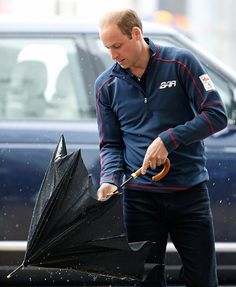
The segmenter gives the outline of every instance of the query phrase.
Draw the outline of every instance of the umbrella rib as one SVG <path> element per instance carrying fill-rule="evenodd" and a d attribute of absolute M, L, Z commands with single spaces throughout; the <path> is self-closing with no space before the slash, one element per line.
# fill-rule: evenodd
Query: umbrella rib
<path fill-rule="evenodd" d="M 13 275 L 20 269 L 24 267 L 24 261 L 22 264 L 15 269 L 10 273 L 7 275 L 7 279 L 11 278 L 12 276 Z"/>

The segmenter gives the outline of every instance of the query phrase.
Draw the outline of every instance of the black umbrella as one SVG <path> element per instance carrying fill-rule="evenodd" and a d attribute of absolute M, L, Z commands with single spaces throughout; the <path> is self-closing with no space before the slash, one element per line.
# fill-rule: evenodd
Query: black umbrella
<path fill-rule="evenodd" d="M 122 210 L 119 196 L 113 196 L 107 201 L 101 202 L 96 199 L 96 191 L 82 159 L 80 150 L 67 154 L 64 138 L 62 135 L 54 153 L 38 194 L 30 226 L 26 251 L 23 262 L 18 268 L 8 275 L 8 278 L 19 269 L 30 265 L 35 266 L 58 268 L 71 268 L 90 273 L 94 273 L 108 276 L 132 278 L 142 280 L 143 276 L 145 260 L 152 244 L 149 242 L 128 243 L 123 223 Z"/>

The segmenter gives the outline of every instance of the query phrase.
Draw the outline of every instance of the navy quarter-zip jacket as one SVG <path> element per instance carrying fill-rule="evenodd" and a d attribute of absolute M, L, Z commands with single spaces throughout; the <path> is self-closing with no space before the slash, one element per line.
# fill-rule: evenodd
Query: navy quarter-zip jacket
<path fill-rule="evenodd" d="M 209 179 L 206 167 L 206 159 L 203 139 L 226 127 L 227 123 L 227 118 L 223 102 L 206 72 L 196 57 L 189 50 L 173 47 L 157 46 L 149 39 L 145 39 L 149 45 L 151 57 L 145 73 L 145 81 L 141 86 L 129 72 L 116 63 L 100 75 L 96 80 L 95 87 L 97 110 L 97 117 L 100 139 L 101 183 L 107 182 L 120 185 L 123 175 L 127 177 L 141 166 L 147 149 L 154 139 L 160 137 L 169 153 L 169 157 L 171 164 L 171 169 L 165 178 L 155 183 L 151 181 L 151 176 L 160 171 L 160 166 L 155 171 L 148 169 L 147 173 L 126 185 L 126 188 L 139 190 L 161 192 L 184 190 L 192 187 Z"/>

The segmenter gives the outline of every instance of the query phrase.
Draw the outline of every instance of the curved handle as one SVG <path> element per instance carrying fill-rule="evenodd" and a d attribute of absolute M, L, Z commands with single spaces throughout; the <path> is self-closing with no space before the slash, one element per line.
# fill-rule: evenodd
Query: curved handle
<path fill-rule="evenodd" d="M 170 160 L 167 158 L 164 164 L 163 168 L 159 173 L 152 177 L 152 181 L 156 182 L 160 180 L 165 177 L 168 172 L 169 172 L 170 166 Z M 141 174 L 141 168 L 140 168 L 133 173 L 131 175 L 134 179 L 140 176 Z"/>
<path fill-rule="evenodd" d="M 165 177 L 168 172 L 169 172 L 170 166 L 170 160 L 167 158 L 164 164 L 163 168 L 159 173 L 152 177 L 152 181 L 156 182 L 160 180 Z"/>

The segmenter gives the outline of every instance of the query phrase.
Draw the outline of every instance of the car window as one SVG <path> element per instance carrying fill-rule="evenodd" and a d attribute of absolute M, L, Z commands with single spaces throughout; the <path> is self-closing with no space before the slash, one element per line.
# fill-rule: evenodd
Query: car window
<path fill-rule="evenodd" d="M 97 76 L 114 63 L 107 50 L 102 44 L 97 35 L 93 34 L 87 34 L 80 37 L 77 35 L 75 39 L 40 38 L 12 38 L 0 39 L 0 96 L 1 100 L 0 109 L 0 118 L 8 120 L 23 120 L 27 119 L 40 120 L 78 120 L 94 118 L 95 114 L 94 83 Z M 210 75 L 226 106 L 227 112 L 230 120 L 232 113 L 232 93 L 228 84 L 217 74 L 207 66 L 203 64 Z M 151 35 L 152 39 L 159 44 L 164 45 L 172 45 L 182 46 L 171 38 Z"/>
<path fill-rule="evenodd" d="M 88 74 L 86 60 L 84 56 L 85 51 L 79 40 L 75 43 L 72 39 L 33 39 L 27 38 L 23 39 L 17 38 L 15 39 L 0 39 L 0 46 L 0 80 L 1 100 L 0 117 L 3 119 L 19 119 L 72 120 L 85 119 L 94 117 L 94 110 L 88 97 L 86 84 L 84 80 L 84 76 L 85 70 Z"/>
<path fill-rule="evenodd" d="M 104 69 L 108 68 L 109 67 L 115 63 L 112 59 L 109 53 L 107 48 L 105 48 L 101 41 L 98 37 L 97 35 L 88 35 L 86 39 L 88 44 L 89 50 L 92 55 L 94 55 L 94 57 L 99 58 L 99 62 L 102 63 L 96 68 L 99 70 L 97 70 L 99 74 L 104 71 Z"/>

